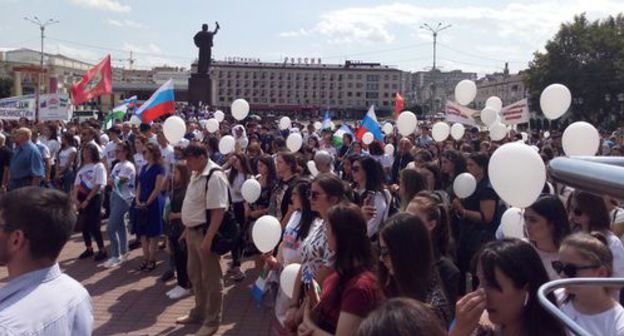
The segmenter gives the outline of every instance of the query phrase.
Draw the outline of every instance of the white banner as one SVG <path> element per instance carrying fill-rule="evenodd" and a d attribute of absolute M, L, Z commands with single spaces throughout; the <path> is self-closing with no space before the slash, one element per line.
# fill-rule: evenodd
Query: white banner
<path fill-rule="evenodd" d="M 19 96 L 2 99 L 0 99 L 0 119 L 11 120 L 17 120 L 24 118 L 31 120 L 35 119 L 35 95 L 26 95 L 24 96 Z M 40 105 L 39 118 L 41 121 L 62 120 L 67 121 L 71 118 L 69 98 L 67 95 L 59 94 L 44 94 L 40 96 Z"/>
<path fill-rule="evenodd" d="M 524 123 L 529 123 L 529 113 L 528 102 L 527 98 L 526 98 L 507 106 L 503 107 L 500 112 L 501 123 L 508 125 L 512 125 Z"/>
<path fill-rule="evenodd" d="M 472 116 L 476 111 L 464 106 L 455 103 L 447 100 L 446 109 L 446 120 L 450 123 L 460 123 L 465 125 L 476 126 L 476 123 Z"/>

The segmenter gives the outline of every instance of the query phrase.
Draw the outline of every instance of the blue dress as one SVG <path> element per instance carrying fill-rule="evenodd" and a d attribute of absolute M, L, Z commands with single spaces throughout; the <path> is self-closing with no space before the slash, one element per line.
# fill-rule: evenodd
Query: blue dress
<path fill-rule="evenodd" d="M 134 208 L 135 224 L 135 231 L 138 236 L 156 237 L 162 235 L 163 231 L 163 213 L 165 201 L 165 197 L 162 191 L 155 201 L 146 208 L 142 209 Z M 147 201 L 154 189 L 158 175 L 165 176 L 165 167 L 159 164 L 155 164 L 150 167 L 146 165 L 142 167 L 139 177 L 140 189 L 140 202 L 143 203 Z"/>

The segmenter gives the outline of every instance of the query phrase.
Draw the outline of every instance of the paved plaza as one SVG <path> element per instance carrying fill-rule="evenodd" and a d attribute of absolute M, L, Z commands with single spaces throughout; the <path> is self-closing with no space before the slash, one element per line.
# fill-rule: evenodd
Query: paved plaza
<path fill-rule="evenodd" d="M 158 279 L 167 268 L 166 260 L 167 256 L 164 251 L 160 251 L 158 268 L 150 273 L 138 272 L 133 269 L 140 263 L 141 249 L 130 251 L 129 262 L 117 268 L 107 269 L 95 263 L 92 259 L 78 260 L 77 256 L 84 250 L 81 234 L 75 234 L 63 250 L 59 259 L 60 267 L 68 274 L 83 284 L 91 295 L 95 318 L 94 335 L 193 335 L 200 325 L 185 326 L 175 325 L 175 319 L 186 313 L 192 308 L 194 300 L 192 296 L 176 301 L 171 300 L 164 294 L 177 285 L 175 280 L 164 283 Z M 236 284 L 226 276 L 224 296 L 223 321 L 217 335 L 268 335 L 272 313 L 272 309 L 259 306 L 251 296 L 250 289 L 259 272 L 253 261 L 245 261 L 242 267 L 247 272 L 247 279 Z M 3 267 L 0 271 L 0 284 L 7 280 L 7 269 Z M 229 259 L 228 255 L 222 261 L 224 271 Z"/>

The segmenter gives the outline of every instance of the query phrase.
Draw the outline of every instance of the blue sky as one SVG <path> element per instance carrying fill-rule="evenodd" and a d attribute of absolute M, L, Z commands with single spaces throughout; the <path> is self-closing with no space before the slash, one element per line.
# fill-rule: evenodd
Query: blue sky
<path fill-rule="evenodd" d="M 509 61 L 512 72 L 526 68 L 534 51 L 541 49 L 563 21 L 570 21 L 574 14 L 585 12 L 592 20 L 624 12 L 624 0 L 582 0 L 500 1 L 485 0 L 461 1 L 456 0 L 442 1 L 297 0 L 177 0 L 0 0 L 0 48 L 19 47 L 39 48 L 39 30 L 22 18 L 36 14 L 42 20 L 52 17 L 61 22 L 47 29 L 46 51 L 58 52 L 93 63 L 110 51 L 116 65 L 122 65 L 132 49 L 135 53 L 135 67 L 142 68 L 165 64 L 189 67 L 197 52 L 191 38 L 205 21 L 214 29 L 214 21 L 219 21 L 222 29 L 215 38 L 214 58 L 221 59 L 227 56 L 260 58 L 264 61 L 279 61 L 286 57 L 321 57 L 324 63 L 342 63 L 346 59 L 381 62 L 407 70 L 424 70 L 431 66 L 432 55 L 431 34 L 419 28 L 422 23 L 436 24 L 440 22 L 453 25 L 439 35 L 438 66 L 445 70 L 461 69 L 482 74 L 502 70 L 505 61 Z"/>

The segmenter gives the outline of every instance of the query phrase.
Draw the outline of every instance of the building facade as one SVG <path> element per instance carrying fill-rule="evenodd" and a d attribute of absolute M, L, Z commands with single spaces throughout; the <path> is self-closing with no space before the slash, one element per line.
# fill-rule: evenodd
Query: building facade
<path fill-rule="evenodd" d="M 414 105 L 418 104 L 422 107 L 425 114 L 433 114 L 443 112 L 447 100 L 454 100 L 454 90 L 457 83 L 463 79 L 473 80 L 477 80 L 477 74 L 472 72 L 464 72 L 460 70 L 456 70 L 445 72 L 436 69 L 435 72 L 431 71 L 421 71 L 410 73 L 409 78 L 405 80 L 406 88 L 406 95 L 411 98 L 410 104 Z"/>
<path fill-rule="evenodd" d="M 510 74 L 507 70 L 502 73 L 496 73 L 484 76 L 484 77 L 476 81 L 477 87 L 477 95 L 474 101 L 474 108 L 479 109 L 484 109 L 486 100 L 490 97 L 497 96 L 502 100 L 504 106 L 508 105 L 520 100 L 528 97 L 528 90 L 524 82 L 525 77 L 523 72 L 519 72 L 518 74 Z"/>

